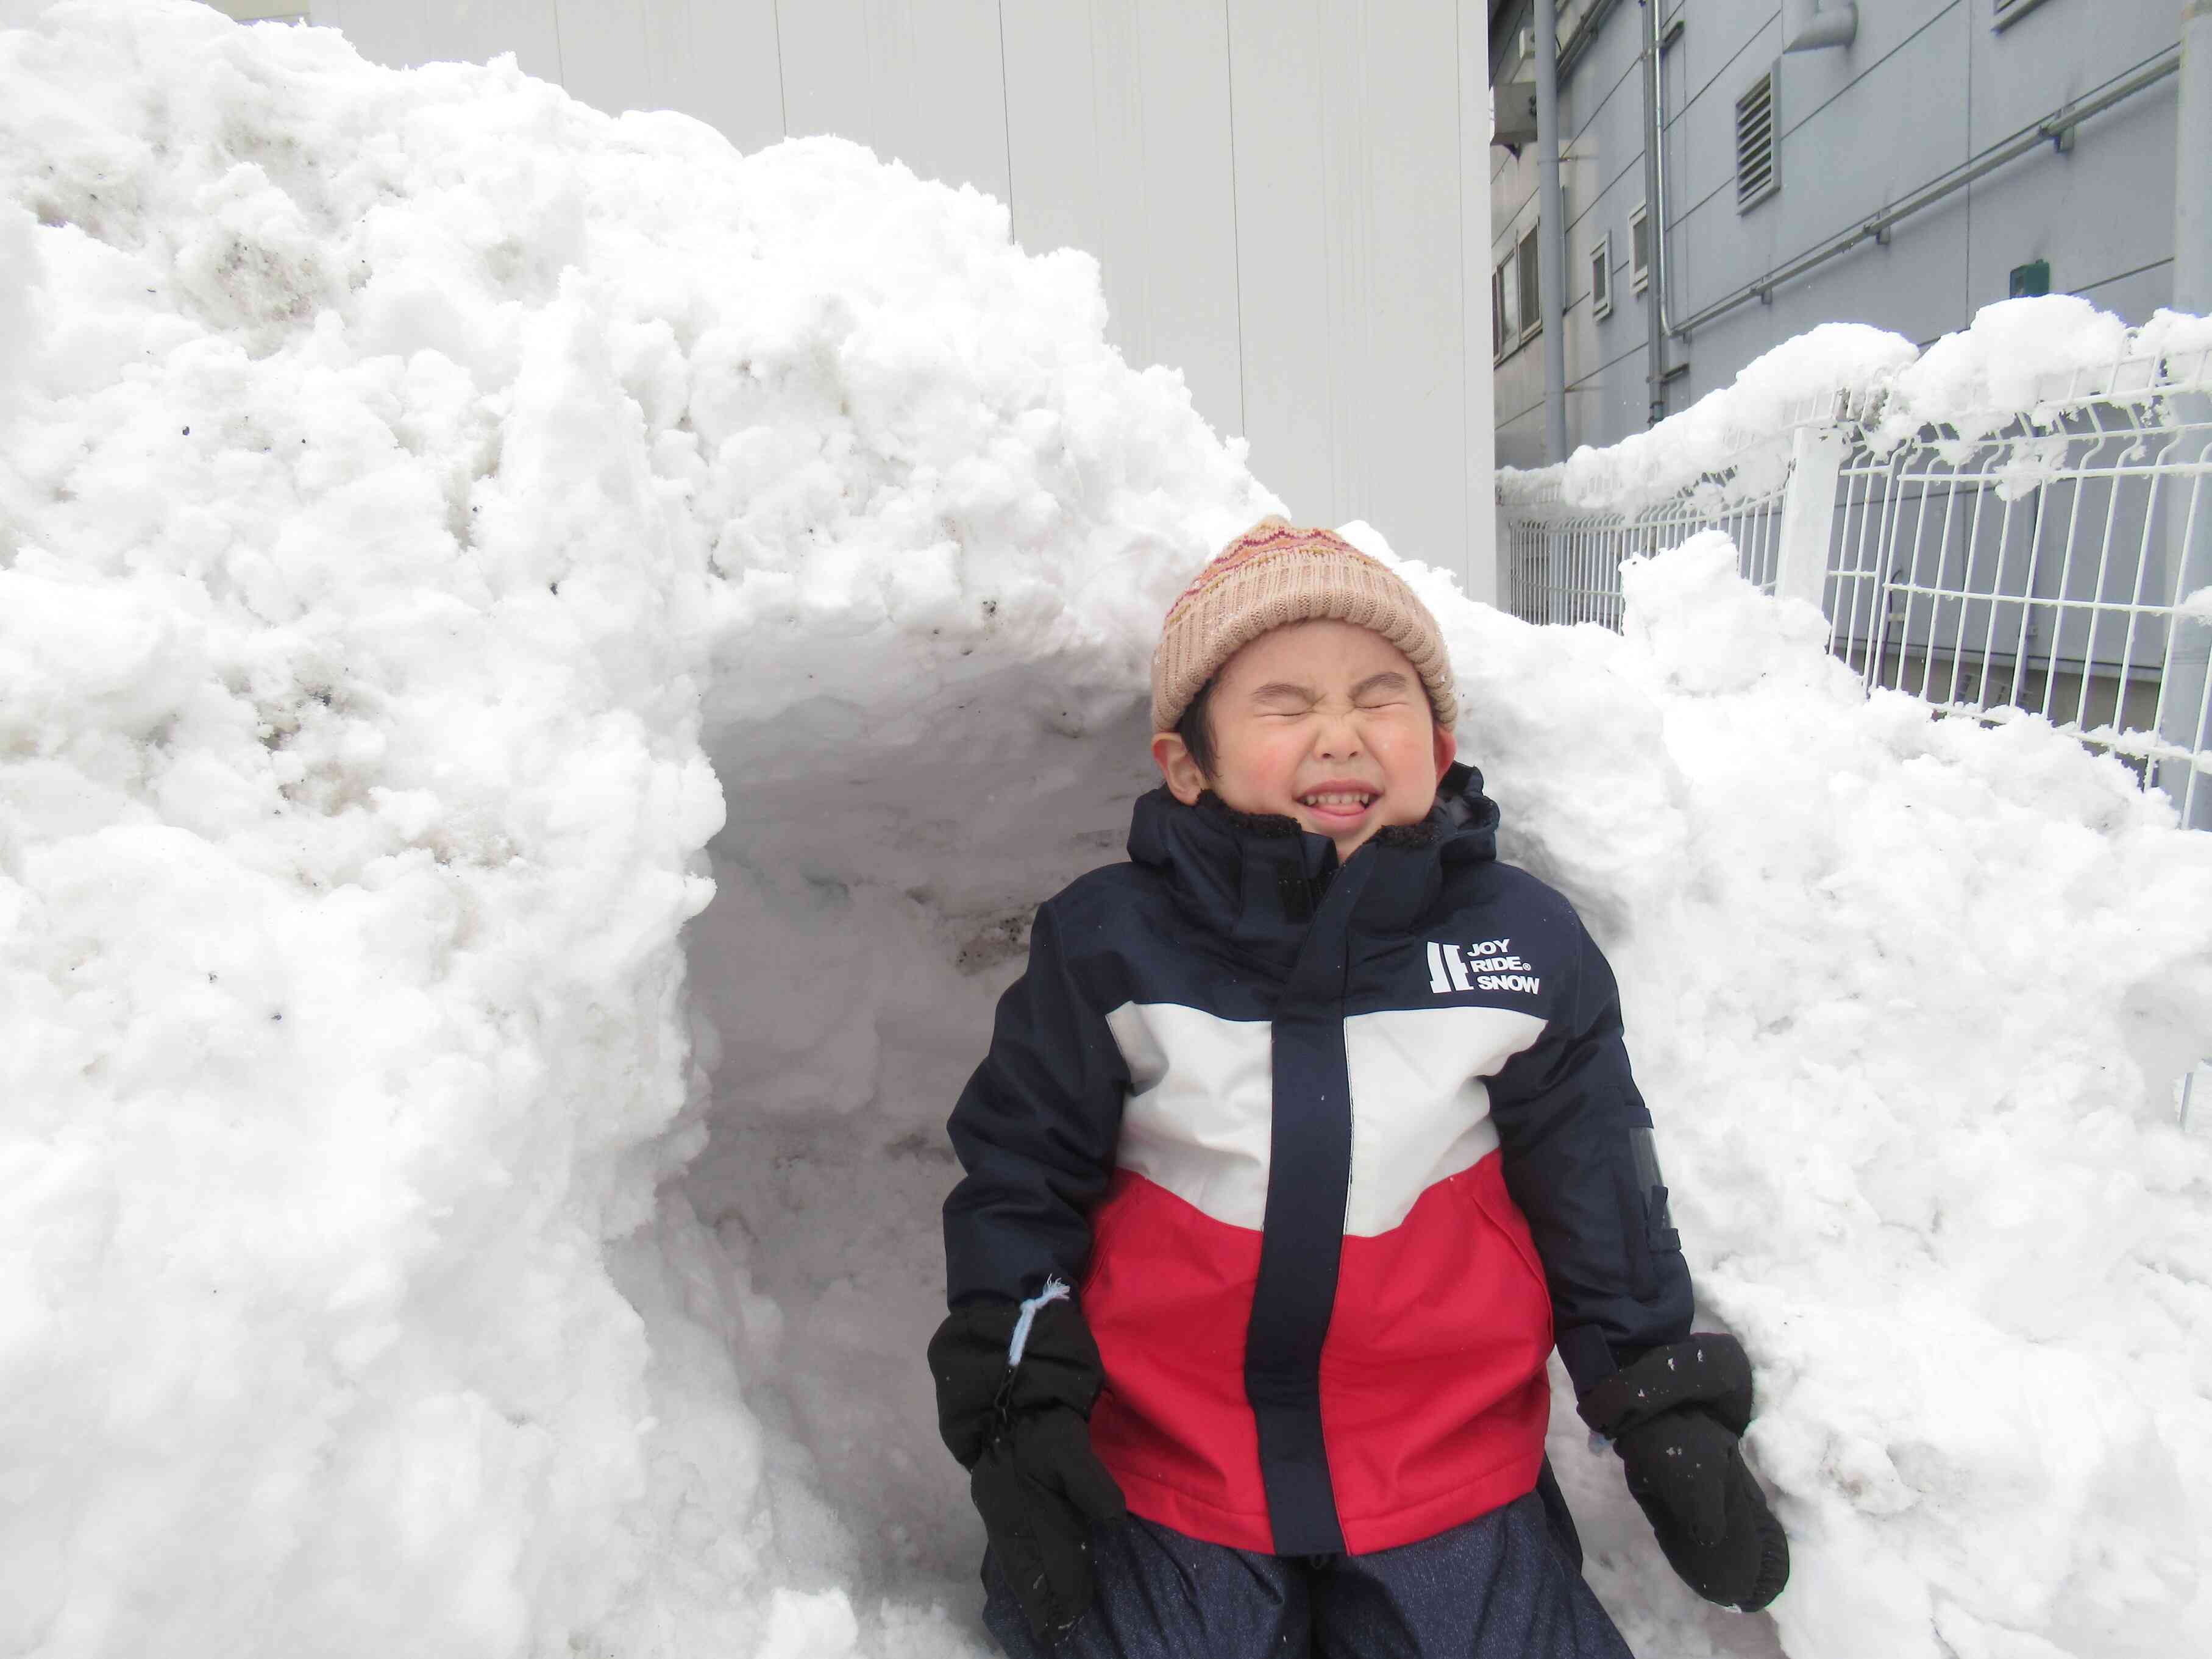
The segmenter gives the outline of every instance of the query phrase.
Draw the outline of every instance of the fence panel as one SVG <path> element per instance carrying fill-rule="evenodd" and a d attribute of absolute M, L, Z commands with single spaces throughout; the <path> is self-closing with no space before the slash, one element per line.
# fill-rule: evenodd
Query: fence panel
<path fill-rule="evenodd" d="M 1621 617 L 1620 566 L 1626 560 L 1667 550 L 1705 529 L 1723 529 L 1736 544 L 1741 574 L 1767 593 L 1775 592 L 1784 489 L 1779 487 L 1739 497 L 1726 479 L 1714 478 L 1680 497 L 1631 515 L 1532 502 L 1505 502 L 1509 532 L 1508 608 L 1524 619 L 1548 623 L 1597 622 L 1617 629 Z"/>
<path fill-rule="evenodd" d="M 1884 423 L 1881 403 L 1747 438 L 1738 459 L 1656 503 L 1627 510 L 1564 501 L 1558 472 L 1514 476 L 1499 490 L 1510 537 L 1508 606 L 1530 622 L 1621 623 L 1620 565 L 1717 528 L 1733 537 L 1744 577 L 1770 593 L 1777 590 L 1792 449 L 1808 454 L 1802 436 L 1842 442 L 1820 586 L 1832 651 L 1872 686 L 1905 692 L 1942 713 L 1996 721 L 2032 713 L 2128 763 L 2148 784 L 2165 788 L 2189 824 L 2212 828 L 2212 679 L 2205 672 L 2212 617 L 2212 370 L 2202 351 L 2183 363 L 2136 357 L 2072 375 L 2033 407 L 1923 426 L 1905 436 Z M 1811 497 L 1790 521 L 1817 561 L 1826 473 L 1807 471 Z M 1810 596 L 1814 566 L 1806 567 L 1790 589 Z"/>
<path fill-rule="evenodd" d="M 2138 406 L 2098 404 L 2065 413 L 2046 431 L 2027 423 L 1972 444 L 1931 435 L 1877 457 L 1863 449 L 1844 471 L 1838 514 L 1844 526 L 1830 579 L 1831 647 L 1874 684 L 1905 690 L 1947 711 L 1985 716 L 2000 708 L 2026 709 L 2136 761 L 2178 760 L 2206 746 L 2200 726 L 2172 703 L 2160 718 L 2169 640 L 2191 624 L 2177 615 L 2191 519 L 2197 516 L 2212 444 L 2212 421 Z"/>

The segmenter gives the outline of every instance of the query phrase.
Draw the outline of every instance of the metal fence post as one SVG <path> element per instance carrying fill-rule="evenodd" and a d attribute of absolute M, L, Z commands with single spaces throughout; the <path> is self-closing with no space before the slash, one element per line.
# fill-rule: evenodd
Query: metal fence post
<path fill-rule="evenodd" d="M 1824 599 L 1834 521 L 1838 479 L 1848 447 L 1842 432 L 1832 426 L 1800 426 L 1794 433 L 1791 471 L 1783 501 L 1775 586 L 1777 598 L 1802 599 L 1825 612 Z"/>
<path fill-rule="evenodd" d="M 2185 750 L 2201 752 L 2212 744 L 2212 622 L 2180 614 L 2179 605 L 2194 592 L 2212 585 L 2212 493 L 2203 475 L 2174 478 L 2174 493 L 2166 504 L 2166 554 L 2170 591 L 2163 597 L 2178 608 L 2166 617 L 2166 644 L 2155 724 L 2160 736 Z M 2191 758 L 2160 759 L 2154 763 L 2149 778 L 2170 797 L 2186 828 L 2212 830 L 2212 787 Z M 2169 398 L 2168 406 L 2177 423 L 2212 422 L 2212 398 L 2189 392 Z M 2182 459 L 2201 463 L 2212 455 L 2207 425 L 2196 425 Z"/>
<path fill-rule="evenodd" d="M 2177 125 L 2179 132 L 2174 293 L 2175 308 L 2199 313 L 2212 311 L 2212 208 L 2205 199 L 2212 181 L 2212 0 L 2185 0 L 2181 9 L 2181 52 Z M 2185 749 L 2202 750 L 2212 738 L 2212 624 L 2176 614 L 2169 617 L 2167 649 L 2160 693 L 2160 735 Z M 2212 581 L 2212 496 L 2199 474 L 2168 503 L 2167 556 L 2172 602 L 2176 605 Z M 2191 828 L 2212 830 L 2212 787 L 2191 763 L 2160 763 L 2154 775 Z M 2179 423 L 2212 417 L 2212 400 L 2198 393 L 2172 399 L 2173 418 Z M 2191 460 L 2204 459 L 2205 443 L 2200 439 Z"/>

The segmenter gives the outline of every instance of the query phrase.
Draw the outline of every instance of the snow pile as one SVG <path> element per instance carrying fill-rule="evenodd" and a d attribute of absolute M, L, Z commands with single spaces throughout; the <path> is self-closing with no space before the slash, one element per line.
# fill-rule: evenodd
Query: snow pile
<path fill-rule="evenodd" d="M 1104 345 L 1095 266 L 1010 247 L 1004 209 L 821 140 L 744 157 L 679 117 L 602 118 L 504 65 L 378 71 L 325 31 L 234 28 L 204 7 L 99 0 L 0 40 L 0 1648 L 33 1653 L 896 1656 L 976 1653 L 975 1525 L 935 1436 L 921 1346 L 939 1314 L 936 1207 L 953 1174 L 940 1129 L 1041 896 L 1116 850 L 1144 771 L 1143 669 L 1159 615 L 1205 553 L 1276 503 L 1194 414 L 1176 374 L 1133 371 Z M 2208 1155 L 2171 1126 L 2169 1081 L 2212 1040 L 2212 845 L 2038 721 L 1989 732 L 1858 691 L 1821 653 L 1810 615 L 1757 598 L 1707 544 L 1631 572 L 1629 636 L 1518 624 L 1416 566 L 1466 676 L 1465 744 L 1504 802 L 1512 854 L 1568 889 L 1614 957 L 1706 1316 L 1746 1334 L 1765 1389 L 1752 1449 L 1797 1539 L 1798 1580 L 1770 1622 L 1705 1610 L 1668 1577 L 1613 1469 L 1558 1436 L 1601 1591 L 1646 1654 L 2116 1655 L 2185 1650 L 2212 1543 Z"/>
<path fill-rule="evenodd" d="M 2212 320 L 2163 310 L 2137 330 L 2077 295 L 2055 295 L 1998 301 L 1982 309 L 1967 329 L 1942 337 L 1922 353 L 1905 337 L 1863 324 L 1826 323 L 1783 343 L 1744 368 L 1735 380 L 1652 428 L 1602 448 L 1582 447 L 1559 466 L 1498 470 L 1501 495 L 1510 503 L 1635 514 L 1702 483 L 1719 482 L 1720 497 L 1731 502 L 1778 490 L 1787 479 L 1793 428 L 1859 422 L 1867 443 L 1881 454 L 1931 426 L 1968 443 L 1996 434 L 2021 418 L 2049 425 L 2058 403 L 2099 396 L 2137 402 L 2182 386 L 2212 387 Z"/>
<path fill-rule="evenodd" d="M 1801 1659 L 1887 1656 L 2173 1655 L 2212 1626 L 2212 1147 L 2175 1127 L 2172 1085 L 2212 1039 L 2212 840 L 2187 835 L 2120 769 L 2027 720 L 1997 730 L 1935 719 L 1902 694 L 1863 695 L 1811 608 L 1766 600 L 1737 578 L 1730 543 L 1711 533 L 1626 574 L 1627 631 L 1523 629 L 1487 612 L 1459 612 L 1453 645 L 1470 678 L 1468 732 L 1507 809 L 1508 855 L 1559 883 L 1590 920 L 1620 972 L 1638 1077 L 1650 1097 L 1705 1316 L 1741 1334 L 1759 1363 L 1763 1408 L 1751 1443 L 1794 1539 L 1796 1577 L 1774 1613 L 1784 1651 Z M 1581 1493 L 1601 1479 L 1563 1431 L 1553 1455 Z"/>

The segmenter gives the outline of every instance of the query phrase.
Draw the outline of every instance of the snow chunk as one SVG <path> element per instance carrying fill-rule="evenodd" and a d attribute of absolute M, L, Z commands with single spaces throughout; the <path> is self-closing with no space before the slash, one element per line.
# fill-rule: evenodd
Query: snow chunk
<path fill-rule="evenodd" d="M 1999 429 L 2014 412 L 2033 412 L 2047 402 L 2096 390 L 2092 377 L 2108 372 L 2130 354 L 2130 333 L 2124 322 L 2079 295 L 2054 295 L 2002 301 L 1982 308 L 1966 331 L 1944 336 L 1896 378 L 1894 404 L 1883 414 L 1882 430 L 1899 438 L 1926 424 L 1948 425 L 1969 441 Z"/>
<path fill-rule="evenodd" d="M 1841 406 L 1868 404 L 1917 354 L 1910 340 L 1864 324 L 1825 324 L 1778 346 L 1745 367 L 1729 386 L 1717 389 L 1653 428 L 1601 449 L 1583 446 L 1560 467 L 1528 471 L 1500 468 L 1500 483 L 1509 497 L 1554 477 L 1568 505 L 1634 513 L 1731 465 L 1743 471 L 1735 487 L 1746 495 L 1779 485 L 1787 471 L 1789 429 L 1796 424 L 1833 418 Z"/>

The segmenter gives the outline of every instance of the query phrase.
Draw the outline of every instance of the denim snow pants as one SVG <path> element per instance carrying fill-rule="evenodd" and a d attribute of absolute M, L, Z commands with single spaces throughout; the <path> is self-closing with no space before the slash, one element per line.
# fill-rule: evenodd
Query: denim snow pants
<path fill-rule="evenodd" d="M 1539 1492 L 1535 1492 L 1426 1540 L 1362 1555 L 1279 1557 L 1202 1542 L 1139 1517 L 1091 1530 L 1098 1595 L 1091 1607 L 1056 1646 L 1046 1647 L 1032 1635 L 994 1558 L 985 1556 L 986 1623 L 1011 1659 L 1633 1659 L 1623 1639 L 1584 1582 Z"/>

